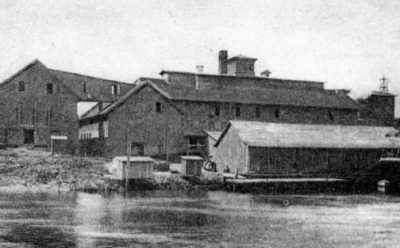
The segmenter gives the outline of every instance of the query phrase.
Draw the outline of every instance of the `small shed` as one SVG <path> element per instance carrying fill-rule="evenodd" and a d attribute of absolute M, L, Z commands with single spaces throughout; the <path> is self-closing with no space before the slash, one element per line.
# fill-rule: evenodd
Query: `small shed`
<path fill-rule="evenodd" d="M 51 135 L 50 138 L 50 151 L 52 154 L 57 153 L 66 153 L 67 151 L 68 136 L 55 135 Z"/>
<path fill-rule="evenodd" d="M 181 171 L 182 175 L 187 176 L 200 176 L 201 174 L 201 170 L 203 163 L 203 158 L 202 158 L 198 156 L 181 156 Z"/>
<path fill-rule="evenodd" d="M 128 179 L 140 179 L 153 178 L 153 169 L 154 161 L 152 158 L 148 157 L 136 156 L 132 156 L 134 157 L 130 157 L 130 164 L 128 168 Z M 126 177 L 127 156 L 118 156 L 113 159 L 110 173 L 111 172 L 115 178 L 123 181 Z"/>

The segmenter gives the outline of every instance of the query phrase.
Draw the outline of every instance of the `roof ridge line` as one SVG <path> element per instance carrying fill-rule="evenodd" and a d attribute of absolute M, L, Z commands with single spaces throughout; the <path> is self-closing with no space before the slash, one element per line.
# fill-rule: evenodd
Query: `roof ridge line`
<path fill-rule="evenodd" d="M 133 85 L 132 83 L 125 82 L 116 80 L 108 79 L 94 76 L 78 73 L 67 71 L 57 69 L 47 68 L 50 70 L 56 72 L 66 73 L 87 78 L 95 79 L 104 81 L 108 81 L 122 84 Z"/>

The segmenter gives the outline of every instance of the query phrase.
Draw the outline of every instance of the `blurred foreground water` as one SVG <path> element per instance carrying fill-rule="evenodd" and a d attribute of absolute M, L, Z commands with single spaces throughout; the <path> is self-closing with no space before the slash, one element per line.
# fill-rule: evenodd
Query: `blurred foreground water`
<path fill-rule="evenodd" d="M 309 247 L 400 247 L 400 201 L 397 197 L 375 196 L 275 196 L 199 191 L 182 192 L 166 191 L 149 192 L 134 193 L 125 197 L 117 194 L 108 196 L 81 193 L 75 194 L 0 194 L 0 247 Z M 283 208 L 281 201 L 288 198 L 292 205 Z"/>

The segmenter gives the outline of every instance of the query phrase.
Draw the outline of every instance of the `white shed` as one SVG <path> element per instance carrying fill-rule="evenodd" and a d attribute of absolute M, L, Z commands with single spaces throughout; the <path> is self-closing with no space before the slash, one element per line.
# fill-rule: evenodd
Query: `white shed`
<path fill-rule="evenodd" d="M 198 156 L 181 156 L 181 171 L 182 175 L 187 176 L 200 176 L 201 174 L 201 170 L 203 162 L 203 158 L 202 158 Z"/>
<path fill-rule="evenodd" d="M 153 178 L 153 168 L 154 160 L 149 157 L 135 156 L 130 157 L 130 165 L 128 169 L 128 179 L 138 179 Z M 125 177 L 127 161 L 127 156 L 119 156 L 114 158 L 112 164 L 110 173 L 111 172 L 114 177 L 120 180 L 123 180 L 127 177 Z"/>

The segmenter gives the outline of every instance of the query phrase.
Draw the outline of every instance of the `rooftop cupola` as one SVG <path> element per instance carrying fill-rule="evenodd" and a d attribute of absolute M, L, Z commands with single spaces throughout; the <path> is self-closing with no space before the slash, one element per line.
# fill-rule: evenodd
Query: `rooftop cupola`
<path fill-rule="evenodd" d="M 228 58 L 228 52 L 225 50 L 221 50 L 219 53 L 219 73 L 222 74 L 241 76 L 255 76 L 254 66 L 257 59 L 242 55 L 238 55 L 230 58 Z"/>

